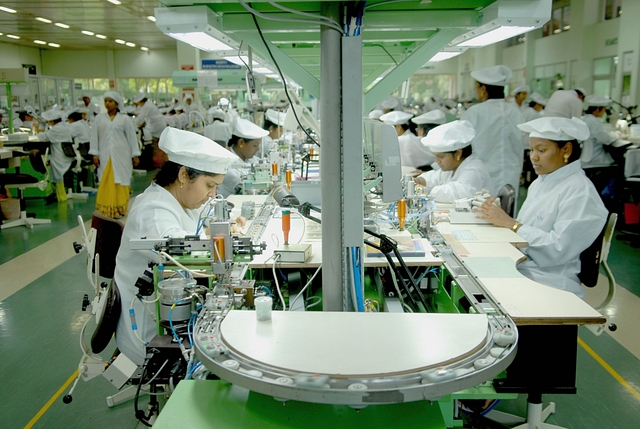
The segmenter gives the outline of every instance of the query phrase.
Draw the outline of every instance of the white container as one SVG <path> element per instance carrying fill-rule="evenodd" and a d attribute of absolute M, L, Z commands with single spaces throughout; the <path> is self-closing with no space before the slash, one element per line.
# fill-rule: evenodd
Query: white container
<path fill-rule="evenodd" d="M 257 297 L 254 301 L 256 312 L 256 316 L 258 321 L 267 321 L 271 320 L 272 304 L 272 297 Z"/>
<path fill-rule="evenodd" d="M 640 138 L 640 125 L 635 124 L 630 126 L 630 137 L 635 138 Z"/>

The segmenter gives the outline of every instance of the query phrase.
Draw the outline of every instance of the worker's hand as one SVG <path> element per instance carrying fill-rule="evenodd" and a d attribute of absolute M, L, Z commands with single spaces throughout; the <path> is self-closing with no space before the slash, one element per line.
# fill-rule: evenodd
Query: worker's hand
<path fill-rule="evenodd" d="M 99 157 L 94 155 L 93 158 L 93 163 L 96 168 L 100 166 L 100 162 Z"/>
<path fill-rule="evenodd" d="M 239 216 L 235 221 L 237 225 L 241 228 L 244 228 L 247 222 L 247 220 L 245 217 L 241 216 Z"/>
<path fill-rule="evenodd" d="M 133 162 L 133 166 L 136 167 L 140 164 L 139 157 L 137 156 L 135 156 L 132 158 Z"/>
<path fill-rule="evenodd" d="M 495 225 L 501 227 L 512 228 L 516 221 L 512 218 L 500 207 L 494 204 L 495 198 L 490 196 L 479 206 L 473 208 L 473 211 L 478 212 L 478 218 L 486 220 Z"/>
<path fill-rule="evenodd" d="M 414 180 L 415 183 L 422 186 L 426 186 L 426 180 L 422 177 L 415 177 Z"/>

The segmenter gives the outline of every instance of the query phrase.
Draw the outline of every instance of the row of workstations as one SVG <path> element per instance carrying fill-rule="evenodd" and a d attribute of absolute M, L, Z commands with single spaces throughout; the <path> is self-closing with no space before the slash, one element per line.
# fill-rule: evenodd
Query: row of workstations
<path fill-rule="evenodd" d="M 517 326 L 517 352 L 504 377 L 495 379 L 492 386 L 483 390 L 466 389 L 427 400 L 438 401 L 439 408 L 425 400 L 409 402 L 388 397 L 388 405 L 359 406 L 357 414 L 350 408 L 305 399 L 303 388 L 299 401 L 281 400 L 283 407 L 270 396 L 256 393 L 227 382 L 182 381 L 161 413 L 154 427 L 171 427 L 177 420 L 197 428 L 215 420 L 217 427 L 251 427 L 257 423 L 272 427 L 325 427 L 330 424 L 337 427 L 366 424 L 381 428 L 392 424 L 403 427 L 460 427 L 462 422 L 453 418 L 454 400 L 468 398 L 513 398 L 517 394 L 527 394 L 529 399 L 529 416 L 543 421 L 541 395 L 549 393 L 575 393 L 577 341 L 578 325 L 606 323 L 604 317 L 575 295 L 539 284 L 522 276 L 514 267 L 524 256 L 518 249 L 527 246 L 526 241 L 510 230 L 489 225 L 471 224 L 452 224 L 442 220 L 421 240 L 426 251 L 424 256 L 406 256 L 405 263 L 413 267 L 425 266 L 440 267 L 438 293 L 453 301 L 476 301 L 490 314 L 494 311 L 506 313 Z M 472 330 L 454 317 L 445 319 L 442 325 L 433 325 L 427 314 L 395 314 L 386 319 L 357 317 L 357 312 L 344 315 L 349 321 L 326 315 L 311 328 L 301 326 L 314 312 L 276 312 L 267 330 L 252 316 L 233 312 L 233 324 L 222 325 L 235 353 L 255 356 L 266 365 L 301 368 L 315 374 L 337 369 L 347 374 L 363 367 L 375 373 L 385 367 L 387 371 L 401 371 L 401 365 L 424 365 L 411 360 L 413 356 L 427 356 L 430 364 L 440 360 L 445 367 L 448 357 L 439 352 L 464 353 L 456 348 L 471 340 L 455 329 Z M 311 245 L 312 255 L 304 263 L 278 264 L 280 268 L 317 268 L 322 262 L 321 242 L 315 224 L 299 216 L 292 216 L 290 238 L 291 243 Z M 274 251 L 283 247 L 282 223 L 277 210 L 267 219 L 259 219 L 261 237 L 267 248 L 248 265 L 255 270 L 274 270 Z M 341 336 L 341 331 L 355 332 L 366 339 L 355 352 L 350 349 L 349 335 Z M 245 200 L 253 200 L 257 210 L 266 198 L 258 196 L 239 196 L 229 198 L 239 208 Z M 365 256 L 364 266 L 381 267 L 387 265 L 383 257 Z M 401 350 L 394 337 L 410 339 L 415 349 Z M 470 307 L 461 302 L 454 302 L 452 308 L 461 313 Z M 385 231 L 400 241 L 409 233 Z M 256 225 L 248 225 L 249 235 Z M 305 349 L 313 350 L 310 358 Z"/>

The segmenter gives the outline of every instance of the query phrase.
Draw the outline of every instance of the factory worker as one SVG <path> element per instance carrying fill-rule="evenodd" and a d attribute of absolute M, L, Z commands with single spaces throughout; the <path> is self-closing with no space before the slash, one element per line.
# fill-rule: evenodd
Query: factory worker
<path fill-rule="evenodd" d="M 268 132 L 249 121 L 241 118 L 236 118 L 233 129 L 231 138 L 228 143 L 229 151 L 240 158 L 240 162 L 244 163 L 249 162 L 259 152 L 262 138 L 266 136 Z M 226 198 L 230 195 L 241 193 L 239 187 L 242 180 L 242 176 L 247 172 L 240 165 L 229 169 L 222 184 L 217 191 Z"/>
<path fill-rule="evenodd" d="M 96 116 L 91 130 L 89 154 L 93 155 L 93 163 L 98 169 L 99 185 L 96 200 L 96 209 L 106 216 L 118 219 L 126 214 L 131 185 L 133 166 L 138 166 L 140 153 L 133 122 L 127 115 L 119 112 L 119 108 L 125 104 L 121 95 L 114 91 L 109 91 L 104 94 L 104 104 L 107 111 Z"/>
<path fill-rule="evenodd" d="M 268 135 L 263 138 L 262 147 L 265 153 L 269 153 L 273 150 L 278 150 L 278 140 L 282 137 L 284 121 L 286 114 L 272 109 L 268 109 L 265 113 L 263 129 L 268 130 Z"/>
<path fill-rule="evenodd" d="M 212 123 L 206 126 L 203 131 L 204 136 L 214 141 L 224 148 L 226 148 L 229 141 L 232 135 L 232 130 L 230 124 L 225 123 L 225 113 L 221 108 L 214 107 L 209 110 L 209 114 L 212 119 Z"/>
<path fill-rule="evenodd" d="M 411 123 L 412 122 L 417 125 L 417 137 L 425 137 L 431 129 L 443 124 L 446 122 L 446 118 L 445 113 L 441 110 L 435 109 L 418 116 L 411 119 Z"/>
<path fill-rule="evenodd" d="M 569 119 L 573 117 L 578 117 L 582 116 L 582 102 L 575 90 L 556 90 L 550 97 L 541 116 L 548 117 L 563 117 Z"/>
<path fill-rule="evenodd" d="M 605 131 L 602 120 L 602 118 L 606 112 L 606 108 L 611 104 L 611 100 L 605 97 L 594 95 L 590 95 L 585 98 L 584 104 L 587 108 L 582 118 L 589 128 L 590 134 L 589 138 L 584 141 L 581 159 L 583 168 L 608 167 L 614 163 L 613 158 L 605 151 L 605 147 L 610 145 L 620 138 L 617 134 Z"/>
<path fill-rule="evenodd" d="M 176 122 L 177 128 L 182 129 L 187 129 L 189 122 L 188 114 L 185 112 L 185 108 L 183 105 L 179 104 L 174 107 L 175 112 L 174 119 Z"/>
<path fill-rule="evenodd" d="M 430 150 L 422 144 L 417 136 L 411 131 L 411 127 L 415 125 L 409 121 L 414 116 L 410 113 L 399 111 L 393 111 L 380 116 L 380 120 L 386 124 L 393 125 L 397 133 L 401 160 L 401 165 L 420 169 L 421 167 L 427 170 L 431 168 L 431 165 L 434 161 L 434 157 Z"/>
<path fill-rule="evenodd" d="M 158 109 L 166 123 L 168 127 L 171 127 L 176 128 L 175 123 L 174 117 L 168 114 L 170 109 L 167 107 L 163 107 Z"/>
<path fill-rule="evenodd" d="M 13 126 L 15 131 L 19 131 L 19 128 L 24 128 L 31 129 L 33 124 L 32 120 L 33 120 L 32 116 L 24 109 L 17 109 L 14 111 L 13 122 Z"/>
<path fill-rule="evenodd" d="M 46 120 L 50 128 L 47 130 L 38 134 L 38 140 L 50 141 L 50 159 L 51 167 L 50 172 L 51 176 L 51 180 L 55 185 L 56 197 L 59 202 L 67 200 L 66 188 L 64 184 L 64 176 L 71 166 L 75 158 L 66 156 L 61 143 L 72 143 L 72 137 L 68 125 L 64 120 L 64 112 L 58 109 L 52 109 L 42 113 L 42 118 Z"/>
<path fill-rule="evenodd" d="M 100 113 L 99 107 L 91 102 L 91 94 L 87 93 L 82 94 L 83 107 L 87 109 L 86 120 L 90 122 L 94 119 L 94 117 Z"/>
<path fill-rule="evenodd" d="M 198 111 L 198 109 L 195 103 L 193 103 L 193 96 L 191 95 L 186 95 L 183 100 L 183 105 L 187 114 L 191 112 L 192 111 Z"/>
<path fill-rule="evenodd" d="M 384 114 L 394 111 L 396 109 L 401 107 L 399 98 L 398 98 L 394 96 L 389 96 L 383 100 L 380 104 L 380 107 Z"/>
<path fill-rule="evenodd" d="M 594 187 L 581 168 L 579 141 L 589 138 L 589 127 L 579 118 L 553 118 L 543 117 L 519 126 L 530 135 L 531 159 L 538 177 L 530 186 L 527 197 L 515 220 L 492 204 L 494 198 L 490 198 L 477 209 L 481 217 L 498 226 L 512 229 L 530 244 L 521 250 L 527 259 L 516 267 L 526 277 L 548 286 L 572 292 L 582 298 L 584 293 L 577 276 L 581 269 L 580 254 L 592 244 L 601 231 L 606 221 L 608 214 Z"/>
<path fill-rule="evenodd" d="M 137 114 L 135 118 L 135 124 L 137 128 L 142 130 L 142 134 L 143 148 L 140 159 L 141 167 L 148 170 L 162 166 L 162 155 L 158 147 L 159 138 L 164 129 L 167 127 L 167 123 L 158 109 L 152 101 L 148 99 L 146 93 L 138 93 L 133 97 L 133 102 L 137 110 Z"/>
<path fill-rule="evenodd" d="M 87 122 L 83 119 L 83 115 L 80 111 L 80 109 L 73 109 L 68 113 L 67 118 L 71 135 L 75 143 L 89 143 L 90 141 L 91 128 Z"/>
<path fill-rule="evenodd" d="M 511 185 L 516 192 L 518 191 L 523 162 L 523 148 L 526 135 L 516 126 L 524 122 L 522 114 L 515 104 L 504 101 L 504 86 L 512 79 L 512 71 L 504 65 L 500 65 L 471 72 L 471 76 L 476 80 L 475 87 L 476 98 L 482 102 L 472 106 L 462 114 L 461 119 L 468 120 L 476 131 L 476 135 L 472 141 L 473 153 L 482 161 L 489 172 L 493 183 L 498 191 L 507 184 Z"/>
<path fill-rule="evenodd" d="M 580 87 L 573 87 L 575 88 L 571 89 L 577 93 L 579 99 L 584 102 L 585 100 L 586 92 L 584 88 Z"/>
<path fill-rule="evenodd" d="M 522 85 L 518 86 L 513 90 L 511 94 L 514 96 L 514 100 L 519 109 L 523 109 L 522 108 L 527 105 L 523 105 L 524 102 L 528 95 L 530 91 L 530 87 L 527 85 Z"/>
<path fill-rule="evenodd" d="M 435 154 L 435 161 L 441 169 L 426 172 L 416 178 L 415 182 L 430 189 L 430 195 L 434 197 L 436 202 L 451 203 L 456 199 L 472 197 L 476 192 L 486 189 L 495 195 L 495 191 L 488 172 L 482 161 L 477 158 L 472 152 L 471 142 L 475 135 L 475 131 L 468 121 L 455 121 L 436 127 L 429 131 L 428 135 L 420 140 Z"/>
<path fill-rule="evenodd" d="M 528 104 L 521 109 L 523 116 L 526 122 L 536 119 L 542 116 L 542 112 L 547 102 L 547 100 L 538 93 L 536 91 L 530 95 L 530 100 Z M 528 141 L 527 146 L 528 148 Z"/>
<path fill-rule="evenodd" d="M 380 120 L 380 118 L 384 113 L 383 111 L 378 109 L 375 109 L 368 113 L 368 118 L 372 120 Z"/>
<path fill-rule="evenodd" d="M 135 285 L 136 281 L 148 267 L 148 260 L 158 260 L 151 251 L 132 250 L 128 244 L 131 239 L 171 237 L 181 237 L 198 234 L 204 236 L 203 231 L 198 229 L 200 215 L 209 199 L 216 196 L 216 188 L 220 185 L 229 166 L 237 157 L 229 151 L 198 134 L 167 127 L 160 137 L 160 148 L 168 155 L 168 161 L 162 167 L 149 187 L 141 194 L 135 198 L 126 222 L 116 261 L 114 280 L 120 292 L 122 310 L 116 331 L 116 342 L 119 350 L 138 365 L 142 364 L 145 356 L 143 344 L 137 339 L 133 331 L 129 310 L 135 295 L 138 291 Z M 139 337 L 145 342 L 151 341 L 156 332 L 156 323 L 140 301 L 136 299 L 133 305 Z M 149 304 L 148 309 L 155 314 L 155 304 Z M 245 219 L 238 219 L 239 223 Z"/>

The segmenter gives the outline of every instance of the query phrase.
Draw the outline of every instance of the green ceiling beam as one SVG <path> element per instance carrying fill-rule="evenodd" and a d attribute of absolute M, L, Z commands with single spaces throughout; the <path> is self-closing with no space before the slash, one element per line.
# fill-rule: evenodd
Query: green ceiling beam
<path fill-rule="evenodd" d="M 376 67 L 371 69 L 371 71 L 363 69 L 363 89 L 366 88 L 370 85 L 390 67 L 388 64 L 381 64 Z"/>
<path fill-rule="evenodd" d="M 437 33 L 430 39 L 408 56 L 389 73 L 364 95 L 363 112 L 368 112 L 387 96 L 393 92 L 398 86 L 412 75 L 415 71 L 419 69 L 431 58 L 452 40 L 464 32 L 464 29 L 443 29 Z"/>
<path fill-rule="evenodd" d="M 270 50 L 283 73 L 305 89 L 316 98 L 320 98 L 320 84 L 319 79 L 314 76 L 283 52 L 277 47 L 267 40 Z M 245 34 L 242 39 L 251 46 L 253 50 L 257 52 L 260 57 L 271 63 L 271 57 L 259 35 L 255 34 L 251 35 Z"/>
<path fill-rule="evenodd" d="M 362 36 L 364 43 L 396 43 L 409 41 L 415 41 L 422 42 L 428 40 L 435 32 L 436 30 L 396 31 L 363 30 Z M 319 32 L 290 33 L 280 32 L 265 33 L 266 38 L 275 44 L 292 44 L 297 43 L 320 44 Z"/>
<path fill-rule="evenodd" d="M 375 11 L 366 11 L 362 28 L 363 39 L 367 31 L 387 31 L 391 33 L 407 31 L 417 31 L 436 30 L 446 28 L 470 28 L 477 27 L 481 18 L 481 12 L 474 10 L 445 10 Z M 264 33 L 295 32 L 319 32 L 319 25 L 315 23 L 287 22 L 258 18 L 261 29 Z M 251 14 L 227 13 L 222 15 L 223 26 L 222 31 L 231 33 L 250 32 L 255 32 L 255 27 Z M 270 17 L 289 19 L 293 18 L 300 19 L 297 15 L 286 13 L 268 13 Z"/>

